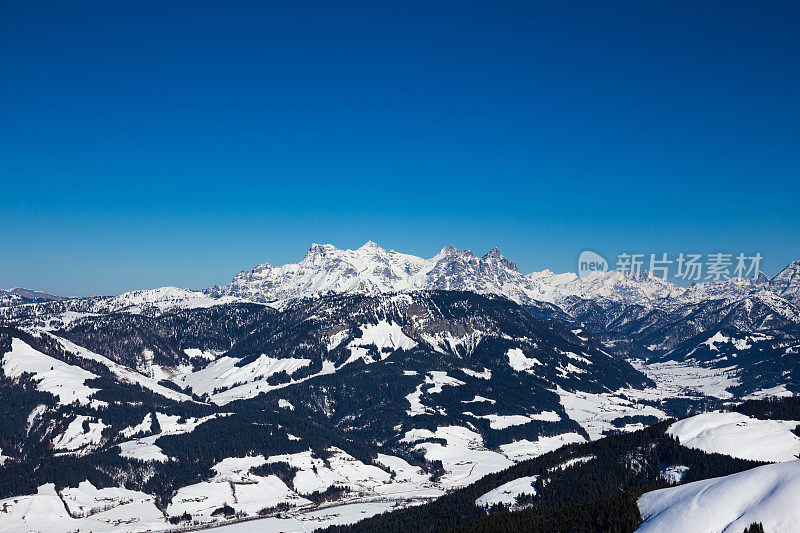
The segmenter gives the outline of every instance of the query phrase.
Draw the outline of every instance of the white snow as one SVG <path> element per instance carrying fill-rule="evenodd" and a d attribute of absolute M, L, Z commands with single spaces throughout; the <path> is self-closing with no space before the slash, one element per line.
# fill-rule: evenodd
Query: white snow
<path fill-rule="evenodd" d="M 717 344 L 731 343 L 738 350 L 745 350 L 753 346 L 749 341 L 758 340 L 762 340 L 748 336 L 742 339 L 735 339 L 726 336 L 720 332 L 716 332 L 713 336 L 700 344 L 707 346 L 710 350 L 719 351 Z M 688 354 L 691 355 L 694 351 L 694 350 Z"/>
<path fill-rule="evenodd" d="M 53 441 L 54 449 L 58 451 L 75 451 L 91 445 L 95 445 L 101 442 L 103 429 L 107 427 L 102 421 L 94 422 L 88 422 L 89 430 L 85 433 L 83 427 L 84 422 L 90 420 L 90 416 L 78 415 L 68 426 L 64 432 L 56 437 Z"/>
<path fill-rule="evenodd" d="M 230 285 L 216 288 L 219 294 L 230 294 L 256 301 L 283 303 L 293 299 L 329 293 L 362 293 L 373 294 L 425 289 L 464 290 L 485 294 L 499 294 L 519 303 L 538 301 L 558 303 L 569 297 L 594 298 L 652 305 L 667 298 L 676 300 L 686 293 L 688 302 L 698 292 L 707 293 L 706 284 L 700 284 L 692 289 L 681 287 L 648 273 L 639 276 L 613 271 L 600 274 L 587 282 L 573 273 L 555 274 L 548 270 L 525 275 L 503 258 L 496 248 L 481 258 L 468 250 L 461 251 L 447 245 L 432 258 L 426 259 L 385 249 L 370 241 L 355 250 L 341 250 L 329 244 L 312 244 L 307 254 L 299 263 L 278 266 L 262 263 L 250 271 L 243 271 L 236 275 Z"/>
<path fill-rule="evenodd" d="M 196 348 L 187 348 L 183 351 L 188 357 L 193 358 L 197 358 L 213 360 L 221 353 L 210 351 L 206 351 Z"/>
<path fill-rule="evenodd" d="M 441 487 L 452 488 L 467 485 L 489 473 L 496 472 L 514 464 L 503 455 L 489 450 L 484 447 L 482 437 L 477 433 L 467 428 L 459 426 L 447 426 L 438 428 L 435 432 L 425 429 L 414 429 L 407 432 L 402 441 L 413 443 L 428 438 L 445 439 L 446 445 L 430 442 L 419 443 L 414 447 L 424 451 L 427 460 L 441 460 L 446 472 L 440 481 Z"/>
<path fill-rule="evenodd" d="M 154 461 L 165 462 L 169 459 L 155 443 L 159 435 L 149 437 L 120 443 L 119 446 L 121 450 L 120 456 L 145 461 Z"/>
<path fill-rule="evenodd" d="M 729 399 L 733 396 L 727 389 L 740 384 L 735 367 L 715 368 L 704 367 L 686 362 L 678 362 L 672 361 L 660 363 L 645 364 L 641 361 L 632 360 L 631 364 L 638 370 L 644 373 L 657 384 L 656 389 L 651 391 L 658 397 L 681 397 L 701 395 L 711 396 L 723 399 Z"/>
<path fill-rule="evenodd" d="M 415 416 L 435 412 L 432 408 L 424 405 L 421 401 L 423 394 L 441 393 L 444 386 L 458 386 L 465 385 L 465 383 L 457 379 L 450 376 L 444 371 L 430 371 L 425 377 L 425 381 L 416 387 L 415 391 L 405 397 L 408 402 L 410 407 L 407 411 L 408 416 Z M 431 386 L 424 393 L 422 389 L 426 386 Z"/>
<path fill-rule="evenodd" d="M 462 400 L 462 403 L 478 403 L 485 402 L 493 404 L 497 403 L 496 402 L 496 400 L 490 399 L 479 395 L 475 395 L 475 397 L 471 400 Z"/>
<path fill-rule="evenodd" d="M 796 421 L 768 420 L 755 419 L 739 413 L 717 412 L 710 412 L 685 419 L 672 424 L 667 433 L 678 438 L 682 445 L 711 453 L 720 453 L 743 459 L 778 462 L 795 460 L 800 452 L 800 438 L 792 432 L 800 423 Z"/>
<path fill-rule="evenodd" d="M 351 524 L 372 516 L 418 503 L 420 502 L 384 501 L 365 501 L 363 502 L 335 505 L 303 512 L 288 512 L 279 517 L 273 517 L 227 525 L 223 525 L 214 529 L 214 533 L 304 533 L 334 525 L 340 525 Z"/>
<path fill-rule="evenodd" d="M 538 359 L 526 357 L 520 348 L 508 349 L 506 356 L 507 355 L 510 367 L 517 371 L 527 371 L 538 365 L 543 365 Z"/>
<path fill-rule="evenodd" d="M 324 490 L 333 485 L 342 485 L 358 491 L 372 491 L 380 485 L 389 481 L 391 475 L 376 466 L 364 464 L 338 448 L 333 447 L 328 450 L 331 454 L 327 462 L 315 456 L 310 450 L 298 453 L 272 456 L 267 459 L 268 463 L 285 462 L 299 469 L 293 480 L 294 489 L 302 495 Z"/>
<path fill-rule="evenodd" d="M 560 464 L 553 467 L 548 468 L 548 472 L 553 472 L 557 470 L 564 470 L 578 464 L 582 464 L 591 461 L 597 457 L 593 455 L 587 455 L 589 456 L 584 456 L 572 458 Z"/>
<path fill-rule="evenodd" d="M 562 353 L 568 357 L 569 358 L 589 365 L 593 364 L 592 361 L 585 357 L 570 351 L 563 351 Z"/>
<path fill-rule="evenodd" d="M 415 391 L 405 397 L 411 407 L 406 411 L 409 416 L 423 415 L 434 411 L 432 409 L 422 404 L 421 399 L 423 393 L 422 388 L 425 384 L 421 384 L 416 387 Z"/>
<path fill-rule="evenodd" d="M 516 479 L 506 483 L 486 493 L 478 498 L 475 503 L 480 507 L 490 507 L 496 504 L 502 504 L 510 507 L 516 505 L 516 498 L 523 494 L 535 495 L 536 491 L 534 485 L 539 476 L 528 476 Z"/>
<path fill-rule="evenodd" d="M 641 428 L 639 426 L 615 428 L 612 422 L 619 417 L 628 416 L 654 416 L 660 419 L 668 418 L 665 413 L 651 406 L 643 405 L 626 398 L 622 392 L 614 393 L 603 393 L 567 392 L 559 387 L 556 391 L 568 416 L 580 424 L 587 432 L 592 440 L 600 438 L 607 432 L 616 429 L 627 431 Z"/>
<path fill-rule="evenodd" d="M 482 330 L 472 330 L 459 335 L 455 334 L 449 331 L 442 331 L 434 333 L 424 332 L 419 337 L 440 353 L 450 353 L 457 354 L 464 352 L 470 355 L 486 335 Z M 462 348 L 461 352 L 458 348 Z"/>
<path fill-rule="evenodd" d="M 210 400 L 217 405 L 225 405 L 236 400 L 251 398 L 266 392 L 295 385 L 322 375 L 330 374 L 336 372 L 336 367 L 331 361 L 323 360 L 321 371 L 298 379 L 293 379 L 288 382 L 270 386 L 265 379 L 246 380 L 230 388 L 214 393 L 212 388 L 210 393 Z M 238 370 L 232 369 L 236 360 L 228 362 L 229 357 L 222 357 L 209 366 L 220 364 L 209 374 L 205 376 L 209 379 L 215 379 L 213 375 L 230 371 L 234 374 L 241 372 L 243 367 L 238 367 Z M 275 369 L 284 366 L 291 370 L 290 374 L 308 364 L 306 359 L 288 358 L 272 360 L 278 362 L 266 373 L 274 373 Z M 210 368 L 206 367 L 202 370 L 185 377 L 187 381 L 196 381 L 199 390 L 208 390 L 209 383 L 204 382 L 204 378 L 197 378 L 199 373 Z"/>
<path fill-rule="evenodd" d="M 67 487 L 61 491 L 62 500 L 73 516 L 91 516 L 96 520 L 101 520 L 105 521 L 112 517 L 119 519 L 127 514 L 130 519 L 135 519 L 135 522 L 157 520 L 163 516 L 154 503 L 154 496 L 120 487 L 110 487 L 98 489 L 87 481 L 83 481 L 76 487 Z M 115 512 L 109 512 L 115 508 Z"/>
<path fill-rule="evenodd" d="M 772 398 L 779 398 L 793 396 L 792 392 L 788 390 L 784 384 L 782 384 L 777 386 L 766 389 L 760 389 L 744 397 L 743 400 Z"/>
<path fill-rule="evenodd" d="M 367 363 L 375 362 L 369 354 L 369 346 L 374 345 L 377 349 L 381 359 L 385 358 L 390 354 L 383 351 L 384 348 L 409 350 L 415 347 L 417 343 L 403 332 L 401 326 L 395 323 L 390 323 L 385 320 L 381 320 L 376 324 L 368 324 L 360 326 L 362 334 L 360 338 L 355 338 L 348 343 L 348 347 L 351 353 L 345 364 L 347 364 L 359 359 L 363 359 Z"/>
<path fill-rule="evenodd" d="M 4 499 L 0 501 L 0 513 L 5 513 L 2 517 L 2 526 L 4 531 L 12 532 L 17 531 L 22 532 L 35 530 L 44 531 L 51 531 L 55 528 L 61 531 L 67 531 L 72 525 L 73 520 L 68 514 L 56 491 L 54 484 L 47 484 L 38 488 L 38 494 Z"/>
<path fill-rule="evenodd" d="M 62 493 L 63 503 L 53 484 L 46 484 L 39 487 L 36 494 L 9 498 L 0 501 L 0 530 L 11 532 L 45 531 L 49 533 L 65 533 L 77 531 L 112 532 L 158 530 L 168 527 L 161 512 L 157 509 L 151 496 L 142 493 L 121 488 L 97 489 L 87 482 L 83 482 L 76 488 L 66 488 Z M 72 518 L 67 512 L 65 505 L 74 513 L 88 515 L 81 518 Z"/>
<path fill-rule="evenodd" d="M 137 384 L 164 397 L 178 401 L 191 401 L 190 397 L 157 383 L 157 380 L 139 373 L 132 369 L 117 363 L 112 360 L 60 337 L 54 337 L 59 341 L 66 350 L 76 353 L 83 358 L 99 362 L 105 366 L 122 382 Z"/>
<path fill-rule="evenodd" d="M 327 344 L 327 350 L 330 351 L 334 350 L 337 347 L 347 338 L 350 333 L 349 329 L 345 329 L 331 335 L 328 339 Z"/>
<path fill-rule="evenodd" d="M 48 408 L 45 404 L 40 404 L 35 406 L 28 415 L 26 423 L 26 431 L 30 432 L 35 423 L 37 422 L 44 412 L 46 412 Z"/>
<path fill-rule="evenodd" d="M 227 356 L 219 358 L 200 370 L 181 377 L 179 384 L 184 387 L 188 386 L 197 395 L 212 394 L 214 389 L 227 388 L 246 384 L 252 386 L 254 381 L 262 381 L 274 374 L 284 371 L 289 375 L 311 363 L 310 359 L 298 358 L 290 358 L 278 359 L 262 354 L 255 360 L 241 367 L 235 365 L 241 360 Z"/>
<path fill-rule="evenodd" d="M 720 332 L 717 332 L 711 337 L 702 343 L 709 347 L 712 350 L 719 350 L 716 345 L 716 343 L 726 343 L 732 340 L 728 337 L 727 337 Z"/>
<path fill-rule="evenodd" d="M 426 391 L 429 393 L 441 393 L 443 389 L 443 386 L 458 386 L 465 385 L 464 382 L 452 377 L 448 376 L 446 372 L 442 371 L 432 371 L 428 373 L 429 377 L 426 378 L 426 383 L 435 385 Z"/>
<path fill-rule="evenodd" d="M 153 414 L 149 413 L 144 416 L 143 421 L 138 424 L 134 426 L 130 426 L 120 431 L 120 434 L 124 437 L 128 438 L 138 434 L 150 432 L 152 427 L 152 415 Z"/>
<path fill-rule="evenodd" d="M 157 434 L 120 443 L 121 456 L 146 461 L 155 461 L 164 462 L 170 460 L 154 442 L 159 438 L 166 435 L 174 435 L 191 432 L 200 425 L 218 416 L 228 416 L 224 414 L 215 414 L 200 418 L 189 418 L 180 424 L 180 417 L 176 415 L 166 415 L 162 413 L 155 413 L 162 432 Z M 128 433 L 132 436 L 137 433 Z M 142 424 L 146 421 L 146 417 Z"/>
<path fill-rule="evenodd" d="M 274 507 L 280 503 L 285 503 L 295 506 L 306 505 L 312 503 L 299 496 L 275 475 L 257 476 L 249 472 L 251 468 L 264 464 L 267 460 L 261 455 L 257 456 L 235 457 L 226 458 L 211 468 L 217 473 L 210 480 L 180 488 L 167 509 L 169 515 L 180 515 L 187 512 L 193 515 L 208 518 L 214 510 L 227 504 L 239 512 L 254 516 L 260 509 Z"/>
<path fill-rule="evenodd" d="M 540 437 L 535 441 L 530 441 L 526 439 L 519 440 L 508 444 L 501 445 L 500 448 L 504 455 L 513 461 L 517 462 L 533 458 L 555 450 L 567 444 L 584 442 L 587 440 L 578 433 L 571 432 L 555 436 L 546 436 Z"/>
<path fill-rule="evenodd" d="M 294 410 L 296 408 L 287 400 L 283 399 L 279 399 L 278 404 L 280 408 L 285 408 L 290 410 Z"/>
<path fill-rule="evenodd" d="M 428 480 L 428 476 L 425 475 L 421 468 L 412 465 L 403 459 L 399 457 L 382 454 L 378 454 L 376 462 L 395 472 L 395 481 L 398 482 L 409 481 L 407 482 L 423 483 Z"/>
<path fill-rule="evenodd" d="M 8 378 L 16 378 L 25 373 L 33 374 L 33 378 L 37 383 L 37 389 L 50 393 L 57 397 L 60 403 L 69 404 L 76 401 L 81 404 L 88 404 L 90 396 L 99 390 L 85 385 L 86 380 L 96 378 L 96 375 L 79 367 L 70 365 L 36 350 L 18 338 L 13 338 L 11 350 L 2 356 L 2 370 Z"/>
<path fill-rule="evenodd" d="M 495 414 L 481 415 L 475 415 L 469 412 L 463 413 L 478 418 L 486 419 L 490 421 L 490 428 L 499 430 L 514 426 L 526 424 L 535 421 L 558 422 L 561 418 L 555 411 L 547 411 L 542 413 L 531 415 L 499 415 Z"/>
<path fill-rule="evenodd" d="M 219 298 L 211 298 L 202 292 L 172 287 L 163 287 L 154 289 L 127 292 L 114 297 L 99 300 L 93 305 L 92 312 L 99 313 L 124 312 L 134 314 L 139 314 L 152 312 L 161 313 L 178 309 L 188 309 L 212 307 L 218 305 L 243 301 L 242 299 L 230 296 L 226 296 Z"/>
<path fill-rule="evenodd" d="M 559 373 L 561 377 L 568 378 L 572 374 L 576 374 L 587 373 L 584 369 L 577 367 L 571 363 L 567 363 L 566 367 L 560 364 L 555 368 Z"/>
<path fill-rule="evenodd" d="M 468 375 L 473 377 L 487 380 L 491 379 L 492 374 L 490 369 L 484 367 L 483 371 L 479 372 L 466 368 L 461 368 L 461 371 Z"/>
<path fill-rule="evenodd" d="M 644 521 L 637 531 L 641 533 L 671 532 L 680 531 L 686 533 L 739 533 L 754 522 L 760 522 L 767 532 L 781 532 L 800 531 L 800 507 L 797 503 L 800 492 L 800 461 L 795 460 L 787 462 L 763 466 L 727 476 L 699 481 L 646 493 L 639 498 L 638 505 Z"/>
<path fill-rule="evenodd" d="M 682 465 L 674 465 L 668 467 L 662 468 L 661 473 L 662 478 L 669 483 L 676 484 L 680 483 L 682 481 L 689 469 L 689 467 Z"/>

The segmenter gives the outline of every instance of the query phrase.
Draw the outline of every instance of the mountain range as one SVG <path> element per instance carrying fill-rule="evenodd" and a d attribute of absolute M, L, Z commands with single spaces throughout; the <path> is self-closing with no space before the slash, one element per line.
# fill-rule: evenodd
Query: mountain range
<path fill-rule="evenodd" d="M 266 303 L 279 307 L 288 301 L 331 293 L 351 293 L 374 294 L 422 290 L 452 290 L 501 295 L 520 304 L 550 303 L 561 306 L 573 299 L 603 300 L 668 309 L 709 300 L 734 300 L 764 292 L 776 295 L 796 305 L 800 299 L 800 261 L 793 261 L 772 279 L 761 273 L 751 279 L 737 278 L 679 286 L 649 272 L 629 273 L 609 271 L 584 280 L 573 273 L 556 274 L 549 270 L 524 274 L 496 248 L 479 257 L 469 250 L 458 250 L 452 246 L 443 247 L 434 257 L 427 259 L 382 248 L 371 240 L 355 250 L 341 250 L 329 244 L 313 244 L 300 262 L 277 266 L 265 262 L 235 275 L 230 284 L 199 290 L 190 290 L 171 287 L 134 291 L 114 297 L 97 297 L 90 299 L 97 303 L 95 310 L 105 312 L 129 309 L 138 312 L 150 308 L 151 312 L 239 301 Z M 16 288 L 0 292 L 0 307 L 36 302 L 62 300 L 66 298 L 32 290 Z"/>
<path fill-rule="evenodd" d="M 89 298 L 64 298 L 21 288 L 2 292 L 0 311 L 0 528 L 6 514 L 13 529 L 124 531 L 210 526 L 268 516 L 278 530 L 351 523 L 367 515 L 420 504 L 456 491 L 470 495 L 485 487 L 481 502 L 542 502 L 556 495 L 542 483 L 560 463 L 592 477 L 615 471 L 613 484 L 633 488 L 672 478 L 682 468 L 694 469 L 689 479 L 705 479 L 703 472 L 735 473 L 756 463 L 728 462 L 705 452 L 677 451 L 662 421 L 702 410 L 730 408 L 736 400 L 787 397 L 800 392 L 800 312 L 797 307 L 800 263 L 794 262 L 776 276 L 678 286 L 646 272 L 635 275 L 609 272 L 585 281 L 574 274 L 524 273 L 495 248 L 482 257 L 447 246 L 429 260 L 388 250 L 370 242 L 355 251 L 314 244 L 299 263 L 274 267 L 266 263 L 236 275 L 230 284 L 197 291 L 170 287 Z M 776 429 L 790 458 L 794 444 L 788 422 Z M 661 447 L 663 454 L 636 460 L 644 444 Z M 512 498 L 491 491 L 508 482 L 519 492 Z M 609 495 L 598 477 L 586 494 Z M 762 424 L 745 421 L 753 435 L 763 434 Z M 463 509 L 473 519 L 475 495 Z M 612 440 L 633 432 L 643 438 Z"/>
<path fill-rule="evenodd" d="M 738 279 L 698 283 L 688 287 L 678 286 L 648 272 L 626 274 L 615 271 L 607 272 L 586 281 L 571 273 L 555 274 L 548 270 L 523 275 L 514 262 L 504 257 L 496 246 L 482 257 L 469 250 L 458 250 L 451 246 L 444 247 L 433 258 L 426 259 L 385 249 L 370 241 L 356 250 L 340 250 L 331 245 L 313 244 L 300 263 L 278 266 L 262 263 L 251 270 L 238 273 L 229 285 L 215 287 L 204 292 L 213 297 L 232 296 L 258 302 L 278 302 L 328 293 L 357 292 L 369 294 L 415 290 L 456 290 L 502 295 L 518 303 L 546 302 L 560 305 L 570 298 L 605 299 L 617 302 L 667 307 L 713 299 L 732 299 L 766 290 L 795 303 L 800 295 L 800 261 L 793 262 L 771 280 L 761 273 L 753 279 Z"/>

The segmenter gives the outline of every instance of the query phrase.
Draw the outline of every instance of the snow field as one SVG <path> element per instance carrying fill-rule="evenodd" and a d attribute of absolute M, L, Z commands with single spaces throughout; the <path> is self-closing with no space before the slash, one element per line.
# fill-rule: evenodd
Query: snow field
<path fill-rule="evenodd" d="M 534 485 L 539 476 L 528 476 L 516 479 L 506 483 L 486 493 L 478 498 L 475 503 L 480 507 L 491 507 L 496 504 L 501 504 L 511 507 L 516 504 L 516 498 L 523 494 L 535 495 L 536 491 Z"/>
<path fill-rule="evenodd" d="M 644 521 L 637 531 L 641 533 L 668 533 L 678 531 L 686 533 L 739 533 L 752 523 L 760 522 L 768 532 L 785 532 L 800 531 L 800 508 L 797 504 L 797 498 L 800 493 L 800 461 L 794 460 L 760 467 L 727 476 L 699 481 L 646 493 L 639 498 L 638 505 Z"/>
<path fill-rule="evenodd" d="M 738 458 L 772 462 L 793 461 L 800 453 L 800 438 L 792 432 L 800 423 L 796 421 L 768 420 L 755 419 L 739 413 L 711 412 L 694 416 L 677 422 L 671 425 L 667 433 L 678 438 L 682 445 L 711 453 L 719 453 Z"/>

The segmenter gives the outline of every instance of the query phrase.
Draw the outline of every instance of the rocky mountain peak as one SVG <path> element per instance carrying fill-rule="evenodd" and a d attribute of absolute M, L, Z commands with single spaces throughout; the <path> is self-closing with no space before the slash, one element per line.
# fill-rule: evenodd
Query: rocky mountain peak
<path fill-rule="evenodd" d="M 796 303 L 800 303 L 800 260 L 795 260 L 788 265 L 769 282 L 770 289 L 777 294 L 788 300 Z"/>

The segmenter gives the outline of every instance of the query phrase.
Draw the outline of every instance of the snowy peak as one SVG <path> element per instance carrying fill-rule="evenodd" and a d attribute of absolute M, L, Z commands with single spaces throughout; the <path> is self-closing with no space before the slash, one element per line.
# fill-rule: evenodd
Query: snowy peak
<path fill-rule="evenodd" d="M 495 246 L 488 253 L 483 256 L 483 259 L 502 259 L 503 257 L 499 249 Z"/>
<path fill-rule="evenodd" d="M 496 247 L 481 258 L 469 250 L 459 250 L 452 246 L 445 246 L 433 257 L 428 259 L 384 249 L 371 240 L 354 250 L 341 250 L 329 244 L 312 244 L 305 256 L 300 262 L 276 267 L 264 262 L 249 272 L 238 273 L 230 285 L 214 287 L 209 293 L 213 296 L 233 296 L 261 302 L 279 302 L 298 298 L 316 296 L 330 292 L 339 293 L 355 292 L 369 294 L 428 289 L 471 290 L 483 293 L 504 294 L 518 301 L 527 301 L 530 297 L 519 286 L 529 284 L 513 262 L 503 257 Z"/>
<path fill-rule="evenodd" d="M 443 247 L 440 251 L 434 258 L 435 259 L 436 259 L 444 257 L 458 253 L 458 250 L 452 245 L 448 245 Z"/>
<path fill-rule="evenodd" d="M 248 272 L 239 272 L 230 285 L 213 287 L 209 292 L 212 297 L 231 296 L 259 302 L 283 302 L 298 298 L 319 296 L 330 292 L 341 293 L 353 292 L 371 294 L 417 290 L 460 290 L 502 295 L 518 303 L 545 302 L 560 305 L 571 299 L 603 300 L 654 307 L 671 307 L 710 300 L 736 301 L 766 288 L 790 301 L 800 301 L 800 262 L 796 261 L 770 281 L 762 272 L 757 279 L 738 279 L 698 283 L 688 287 L 681 287 L 647 271 L 633 274 L 614 271 L 602 273 L 589 280 L 583 280 L 573 273 L 554 274 L 550 269 L 523 275 L 515 263 L 507 258 L 495 246 L 483 256 L 478 256 L 470 250 L 460 250 L 451 245 L 444 246 L 436 255 L 429 259 L 385 249 L 371 240 L 355 250 L 341 250 L 330 244 L 312 244 L 301 262 L 277 267 L 265 262 Z"/>
<path fill-rule="evenodd" d="M 503 296 L 521 304 L 547 303 L 569 308 L 576 299 L 641 306 L 652 309 L 674 310 L 680 307 L 714 300 L 724 305 L 765 291 L 787 302 L 800 303 L 800 261 L 794 261 L 771 280 L 761 273 L 755 278 L 700 282 L 687 287 L 676 285 L 647 271 L 632 274 L 615 271 L 599 273 L 587 281 L 570 272 L 558 274 L 545 270 L 524 275 L 513 261 L 503 256 L 499 248 L 494 247 L 482 256 L 448 245 L 428 259 L 383 248 L 373 241 L 368 241 L 356 249 L 340 249 L 330 244 L 313 243 L 299 262 L 276 266 L 266 262 L 238 273 L 229 284 L 198 291 L 168 287 L 146 291 L 135 291 L 108 298 L 92 299 L 96 304 L 93 309 L 81 304 L 73 310 L 84 312 L 127 312 L 153 314 L 184 308 L 205 307 L 236 301 L 245 301 L 282 306 L 293 300 L 335 293 L 379 294 L 423 290 L 456 290 Z M 0 291 L 0 307 L 11 307 L 26 303 L 54 300 L 61 298 L 25 289 Z"/>
<path fill-rule="evenodd" d="M 385 252 L 385 250 L 378 245 L 378 244 L 373 241 L 369 240 L 363 245 L 358 249 L 361 250 L 372 250 L 378 252 Z M 331 247 L 333 246 L 331 245 L 327 245 Z"/>
<path fill-rule="evenodd" d="M 769 285 L 772 291 L 788 300 L 792 301 L 796 303 L 800 303 L 800 261 L 796 260 L 791 263 L 771 280 L 770 279 Z"/>

